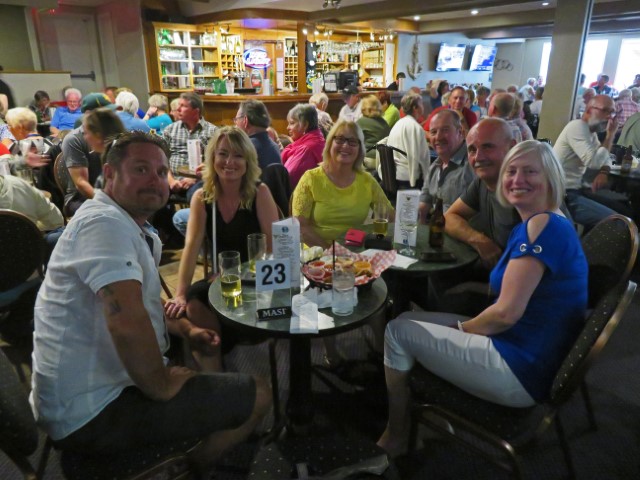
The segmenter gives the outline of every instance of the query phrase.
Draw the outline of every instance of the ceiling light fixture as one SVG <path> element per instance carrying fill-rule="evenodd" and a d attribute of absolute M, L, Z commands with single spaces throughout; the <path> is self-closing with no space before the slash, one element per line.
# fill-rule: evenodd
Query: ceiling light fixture
<path fill-rule="evenodd" d="M 549 4 L 549 2 L 544 2 L 543 1 L 542 6 L 548 6 Z"/>
<path fill-rule="evenodd" d="M 329 7 L 336 8 L 336 9 L 340 7 L 341 0 L 324 0 L 323 5 L 323 9 L 325 9 Z"/>
<path fill-rule="evenodd" d="M 306 35 L 308 34 L 308 30 L 305 26 L 302 30 L 302 32 L 305 36 Z"/>
<path fill-rule="evenodd" d="M 420 16 L 418 15 L 416 15 L 412 18 L 416 21 L 419 21 L 420 20 Z"/>
<path fill-rule="evenodd" d="M 476 15 L 480 12 L 476 9 L 470 11 L 471 15 Z"/>

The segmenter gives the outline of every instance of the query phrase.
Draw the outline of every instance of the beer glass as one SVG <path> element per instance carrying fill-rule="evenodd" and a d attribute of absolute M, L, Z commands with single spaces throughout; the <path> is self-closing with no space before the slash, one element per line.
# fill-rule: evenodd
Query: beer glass
<path fill-rule="evenodd" d="M 241 266 L 240 253 L 237 251 L 223 251 L 218 254 L 218 262 L 220 273 L 220 279 L 222 296 L 228 298 L 234 298 L 239 296 L 242 292 L 241 285 Z"/>

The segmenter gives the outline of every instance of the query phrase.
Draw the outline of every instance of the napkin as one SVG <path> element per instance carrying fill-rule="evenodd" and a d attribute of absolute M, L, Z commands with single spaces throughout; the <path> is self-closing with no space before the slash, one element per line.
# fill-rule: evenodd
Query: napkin
<path fill-rule="evenodd" d="M 397 268 L 401 268 L 405 269 L 414 263 L 415 263 L 419 260 L 417 259 L 405 256 L 398 254 L 396 254 L 391 265 Z M 360 255 L 364 255 L 368 257 L 372 257 L 379 254 L 390 253 L 383 250 L 373 249 L 369 249 L 360 253 Z"/>
<path fill-rule="evenodd" d="M 411 265 L 419 261 L 417 260 L 419 259 L 408 257 L 403 255 L 397 254 L 395 260 L 393 264 L 393 266 L 400 268 L 406 269 L 407 268 Z"/>
<path fill-rule="evenodd" d="M 291 318 L 290 325 L 290 333 L 294 334 L 299 333 L 318 333 L 318 305 L 300 295 L 295 295 L 292 300 L 292 309 L 294 314 Z"/>

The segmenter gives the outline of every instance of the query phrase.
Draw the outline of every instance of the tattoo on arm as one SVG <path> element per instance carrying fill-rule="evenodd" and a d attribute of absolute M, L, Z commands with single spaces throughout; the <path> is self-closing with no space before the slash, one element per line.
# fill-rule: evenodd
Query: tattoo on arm
<path fill-rule="evenodd" d="M 110 316 L 116 315 L 122 312 L 122 308 L 117 300 L 113 298 L 114 292 L 112 288 L 108 285 L 101 289 L 98 293 L 98 295 L 103 301 L 108 308 L 107 313 Z"/>

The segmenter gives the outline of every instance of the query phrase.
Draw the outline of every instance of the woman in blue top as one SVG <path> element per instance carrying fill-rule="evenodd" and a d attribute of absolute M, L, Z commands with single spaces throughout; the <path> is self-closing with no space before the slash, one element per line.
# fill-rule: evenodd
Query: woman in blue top
<path fill-rule="evenodd" d="M 157 134 L 162 134 L 164 128 L 173 122 L 171 118 L 167 112 L 168 108 L 168 100 L 165 95 L 155 94 L 148 99 L 149 108 L 142 119 L 146 122 L 150 129 L 155 129 Z"/>
<path fill-rule="evenodd" d="M 430 371 L 474 395 L 488 401 L 512 407 L 528 407 L 547 398 L 554 377 L 584 323 L 587 301 L 587 264 L 578 238 L 571 222 L 566 219 L 559 208 L 564 196 L 564 177 L 562 169 L 550 146 L 536 141 L 525 141 L 514 147 L 504 159 L 496 192 L 500 203 L 514 205 L 523 222 L 514 228 L 502 257 L 492 272 L 490 282 L 492 291 L 497 295 L 496 302 L 474 318 L 436 312 L 408 312 L 388 324 L 385 339 L 385 373 L 389 396 L 389 420 L 385 431 L 377 443 L 393 456 L 406 451 L 409 416 L 407 408 L 409 399 L 407 384 L 408 373 L 416 360 Z"/>

